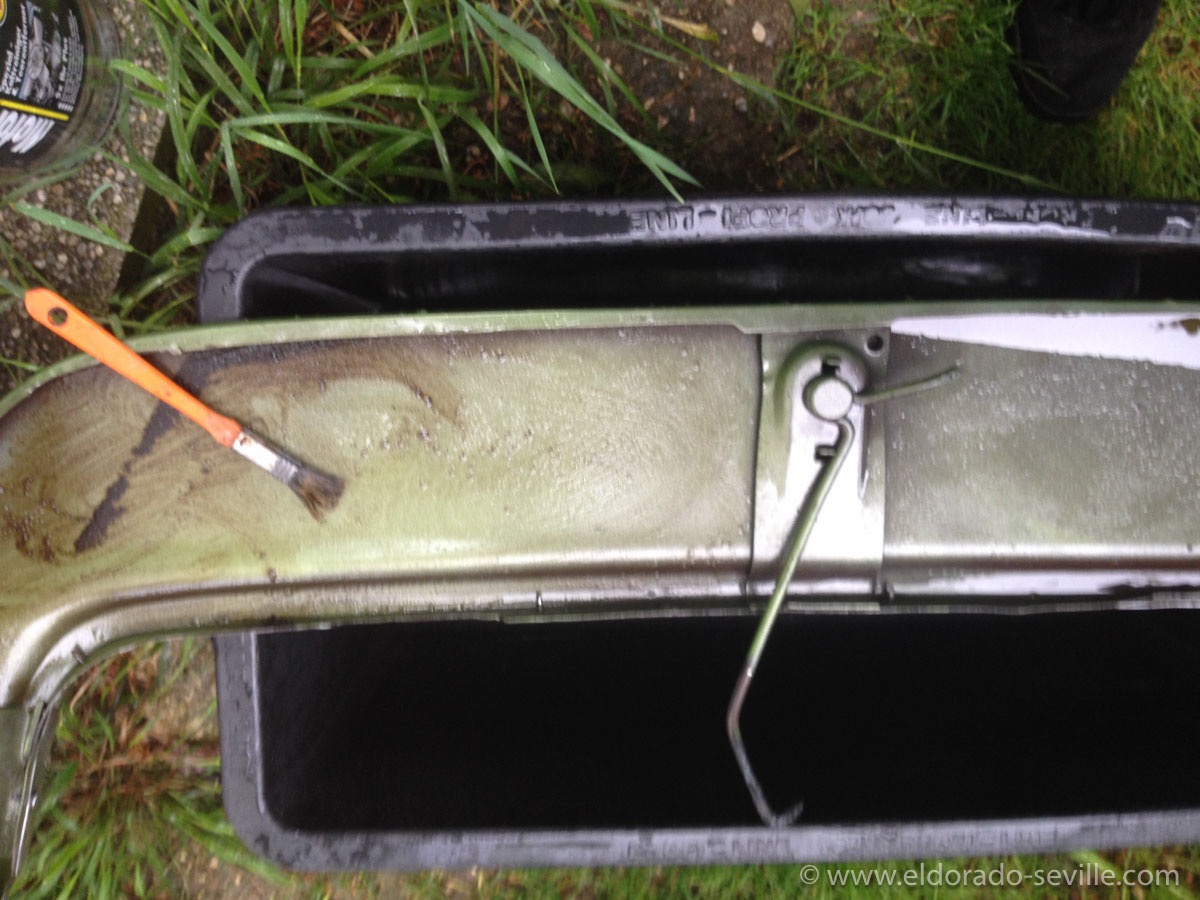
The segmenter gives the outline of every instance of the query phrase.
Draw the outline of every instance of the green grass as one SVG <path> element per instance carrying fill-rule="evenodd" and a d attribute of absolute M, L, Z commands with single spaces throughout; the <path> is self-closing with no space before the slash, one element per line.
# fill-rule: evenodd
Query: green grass
<path fill-rule="evenodd" d="M 207 705 L 178 730 L 160 727 L 164 704 L 180 702 L 171 695 L 203 647 L 193 639 L 148 643 L 89 670 L 68 693 L 59 718 L 47 785 L 41 793 L 36 839 L 11 895 L 23 898 L 109 898 L 182 896 L 194 878 L 188 875 L 194 869 L 212 871 L 214 859 L 272 894 L 283 890 L 290 897 L 325 897 L 334 889 L 368 897 L 374 893 L 363 876 L 318 877 L 284 872 L 245 849 L 225 818 L 221 804 L 219 748 L 215 728 L 215 694 L 212 683 L 204 686 Z"/>
<path fill-rule="evenodd" d="M 624 129 L 615 115 L 617 102 L 637 104 L 619 85 L 596 100 L 542 39 L 578 38 L 571 25 L 595 13 L 560 19 L 534 7 L 514 18 L 474 0 L 404 0 L 389 4 L 314 2 L 303 0 L 147 0 L 157 40 L 167 51 L 165 75 L 123 60 L 114 64 L 135 99 L 165 116 L 175 160 L 170 171 L 159 171 L 148 158 L 135 157 L 128 167 L 169 206 L 176 224 L 146 256 L 142 280 L 113 301 L 118 319 L 132 330 L 144 329 L 165 302 L 172 307 L 190 300 L 191 282 L 207 247 L 230 225 L 266 204 L 401 203 L 417 200 L 517 199 L 552 194 L 580 183 L 604 184 L 606 176 L 579 163 L 571 143 L 584 135 L 598 157 L 615 145 L 636 161 L 662 191 L 678 196 L 679 186 L 696 184 L 683 168 Z M 4 199 L 7 210 L 118 250 L 131 248 L 98 227 L 41 210 L 27 199 L 42 182 L 12 187 Z M 577 115 L 574 135 L 563 135 L 564 105 Z M 550 21 L 563 24 L 550 34 Z"/>
<path fill-rule="evenodd" d="M 41 795 L 37 840 L 14 888 L 14 896 L 33 898 L 88 896 L 102 898 L 162 896 L 178 883 L 176 861 L 178 848 L 189 839 L 232 863 L 283 884 L 286 878 L 242 848 L 223 816 L 220 805 L 219 750 L 213 739 L 186 733 L 167 735 L 157 732 L 155 712 L 167 691 L 179 679 L 194 655 L 195 643 L 186 641 L 150 645 L 114 658 L 84 675 L 61 709 L 48 783 Z"/>
<path fill-rule="evenodd" d="M 169 63 L 164 74 L 119 62 L 119 72 L 141 103 L 164 112 L 175 160 L 163 171 L 139 157 L 129 167 L 170 209 L 171 227 L 144 256 L 141 278 L 112 300 L 112 326 L 125 334 L 167 327 L 189 320 L 194 278 L 206 249 L 225 229 L 254 209 L 272 205 L 541 198 L 558 195 L 696 192 L 686 148 L 658 129 L 636 93 L 593 47 L 598 37 L 617 42 L 653 63 L 698 62 L 748 91 L 752 121 L 772 126 L 763 151 L 778 164 L 778 186 L 787 190 L 1062 191 L 1074 194 L 1200 199 L 1200 8 L 1191 0 L 1166 0 L 1159 27 L 1113 107 L 1086 125 L 1043 124 L 1022 112 L 1010 84 L 1004 31 L 1013 7 L 1001 0 L 903 0 L 851 3 L 793 0 L 797 36 L 781 53 L 774 85 L 723 71 L 713 54 L 720 41 L 682 7 L 597 0 L 539 0 L 493 5 L 466 0 L 144 0 Z M 286 897 L 384 891 L 372 879 L 324 879 L 285 875 L 241 849 L 220 812 L 217 749 L 211 738 L 158 736 L 153 727 L 156 704 L 181 676 L 194 647 L 176 642 L 145 647 L 93 669 L 64 705 L 38 832 L 14 896 L 177 896 L 186 878 L 180 853 L 237 866 Z M 833 896 L 828 871 L 866 871 L 862 866 L 822 866 L 817 887 L 802 883 L 800 866 L 433 873 L 402 882 L 409 896 Z M 1200 849 L 1185 848 L 953 863 L 982 872 L 1100 863 L 1125 868 L 1175 866 L 1183 876 L 1182 888 L 1163 895 L 1194 896 L 1200 872 Z M 8 191 L 5 210 L 110 246 L 122 242 L 93 223 L 55 220 L 32 204 L 33 182 Z M 0 288 L 10 297 L 40 275 L 1 241 L 0 254 L 14 277 Z M 875 889 L 869 897 L 920 897 L 928 888 Z M 951 896 L 1005 896 L 1004 889 L 941 890 Z M 23 360 L 0 360 L 23 371 Z"/>
<path fill-rule="evenodd" d="M 873 4 L 829 4 L 797 0 L 801 35 L 784 66 L 779 87 L 784 93 L 839 112 L 867 126 L 938 149 L 933 153 L 811 113 L 801 118 L 791 135 L 810 164 L 811 186 L 1006 191 L 1019 188 L 1009 172 L 1066 194 L 1194 199 L 1200 194 L 1200 7 L 1186 0 L 1167 0 L 1157 27 L 1112 107 L 1088 123 L 1074 125 L 1044 123 L 1023 112 L 1007 72 L 1011 54 L 1003 35 L 1012 17 L 1012 3 L 951 3 L 940 0 L 907 0 L 868 24 L 853 19 L 855 9 L 875 9 Z"/>
<path fill-rule="evenodd" d="M 923 865 L 931 884 L 906 886 L 902 882 L 907 872 L 915 882 L 921 871 L 920 862 L 859 863 L 773 866 L 662 867 L 638 869 L 552 870 L 488 874 L 478 892 L 481 896 L 578 897 L 690 897 L 694 898 L 825 897 L 863 896 L 888 900 L 922 900 L 929 897 L 1057 897 L 1071 895 L 1193 897 L 1200 875 L 1200 854 L 1186 850 L 1124 851 L 1108 854 L 1080 853 L 1038 857 L 1033 856 L 929 861 Z M 1062 879 L 1108 870 L 1119 878 L 1126 870 L 1171 868 L 1179 870 L 1178 887 L 1126 891 L 1039 889 L 1037 880 L 1048 880 L 1050 870 L 1062 871 Z M 1004 883 L 1016 877 L 1014 873 L 1030 876 L 1030 884 L 1020 888 Z M 855 877 L 880 879 L 871 886 L 856 885 Z M 946 887 L 944 882 L 967 883 L 968 887 Z M 897 886 L 885 884 L 889 875 Z"/>

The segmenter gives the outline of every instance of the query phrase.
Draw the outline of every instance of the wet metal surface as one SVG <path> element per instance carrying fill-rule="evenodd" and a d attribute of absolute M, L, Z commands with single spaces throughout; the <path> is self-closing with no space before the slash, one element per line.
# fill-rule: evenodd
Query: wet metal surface
<path fill-rule="evenodd" d="M 990 590 L 1020 592 L 1022 572 L 1057 570 L 1058 576 L 1042 578 L 1038 593 L 1103 593 L 1139 583 L 1196 584 L 1200 579 L 1200 468 L 1195 455 L 1200 442 L 1200 418 L 1192 414 L 1200 391 L 1200 370 L 1145 361 L 1042 353 L 893 336 L 892 370 L 913 372 L 958 362 L 961 375 L 956 384 L 884 410 L 888 446 L 886 578 L 897 591 L 979 593 Z M 1109 330 L 1115 339 L 1130 331 L 1114 320 Z M 1199 342 L 1192 358 L 1200 366 Z"/>
<path fill-rule="evenodd" d="M 754 420 L 758 390 L 755 341 L 729 328 L 666 328 L 310 342 L 162 356 L 157 361 L 213 405 L 347 481 L 346 497 L 324 523 L 314 522 L 283 487 L 141 392 L 97 367 L 81 370 L 44 386 L 0 421 L 0 551 L 7 574 L 0 621 L 9 628 L 31 616 L 64 621 L 120 598 L 218 588 L 321 582 L 576 571 L 587 576 L 623 568 L 661 572 L 702 570 L 735 583 L 748 561 Z M 32 673 L 10 655 L 0 681 L 4 704 L 17 699 Z M 39 608 L 45 597 L 55 597 L 56 614 Z"/>
<path fill-rule="evenodd" d="M 791 352 L 840 334 L 868 360 L 867 392 L 918 380 L 958 363 L 962 375 L 952 384 L 870 408 L 857 425 L 859 439 L 792 586 L 794 595 L 827 590 L 830 572 L 856 584 L 859 598 L 875 602 L 893 592 L 978 595 L 1081 594 L 1157 585 L 1185 587 L 1195 582 L 1200 525 L 1195 507 L 1197 421 L 1185 413 L 1200 387 L 1200 372 L 1175 365 L 1022 351 L 894 335 L 872 355 L 865 342 L 887 331 L 888 307 L 803 308 L 471 316 L 232 326 L 149 342 L 155 362 L 214 406 L 347 482 L 345 499 L 323 524 L 311 520 L 289 491 L 135 388 L 99 368 L 70 365 L 0 417 L 0 556 L 6 575 L 0 606 L 0 702 L 51 696 L 75 657 L 134 634 L 282 622 L 316 622 L 414 614 L 536 610 L 569 600 L 666 609 L 694 599 L 765 595 L 819 442 L 774 401 L 774 371 Z M 1163 327 L 1195 318 L 1187 308 L 1164 307 Z M 904 312 L 952 313 L 954 308 L 909 305 Z"/>

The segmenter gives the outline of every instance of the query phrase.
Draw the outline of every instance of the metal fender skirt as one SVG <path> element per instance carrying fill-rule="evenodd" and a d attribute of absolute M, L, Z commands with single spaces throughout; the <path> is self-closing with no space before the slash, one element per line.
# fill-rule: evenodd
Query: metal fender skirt
<path fill-rule="evenodd" d="M 199 288 L 200 327 L 135 341 L 136 348 L 207 402 L 347 483 L 340 505 L 319 523 L 279 484 L 108 371 L 75 357 L 23 385 L 0 403 L 0 777 L 5 865 L 20 858 L 61 690 L 84 665 L 146 636 L 217 632 L 223 768 L 229 816 L 249 845 L 291 866 L 329 868 L 772 861 L 996 852 L 1200 840 L 1200 775 L 1190 754 L 1200 736 L 1200 208 L 1178 204 L 963 198 L 752 197 L 689 202 L 288 210 L 259 215 L 231 230 L 210 253 Z"/>

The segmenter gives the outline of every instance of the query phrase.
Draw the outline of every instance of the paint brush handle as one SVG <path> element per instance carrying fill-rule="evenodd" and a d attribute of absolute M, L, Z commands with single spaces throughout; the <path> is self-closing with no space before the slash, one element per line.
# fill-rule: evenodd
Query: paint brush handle
<path fill-rule="evenodd" d="M 24 305 L 33 319 L 76 347 L 197 423 L 222 445 L 230 447 L 243 429 L 240 424 L 210 408 L 185 390 L 81 311 L 53 291 L 43 288 L 27 290 Z"/>

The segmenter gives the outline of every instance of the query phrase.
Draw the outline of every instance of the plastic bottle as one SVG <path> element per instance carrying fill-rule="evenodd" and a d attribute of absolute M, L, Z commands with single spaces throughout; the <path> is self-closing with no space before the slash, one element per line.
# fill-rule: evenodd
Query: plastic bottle
<path fill-rule="evenodd" d="M 101 4 L 89 5 L 88 0 L 0 0 L 0 183 L 10 183 L 70 166 L 97 148 L 113 124 L 121 96 L 120 84 L 108 63 L 119 55 L 118 35 L 110 13 Z"/>

